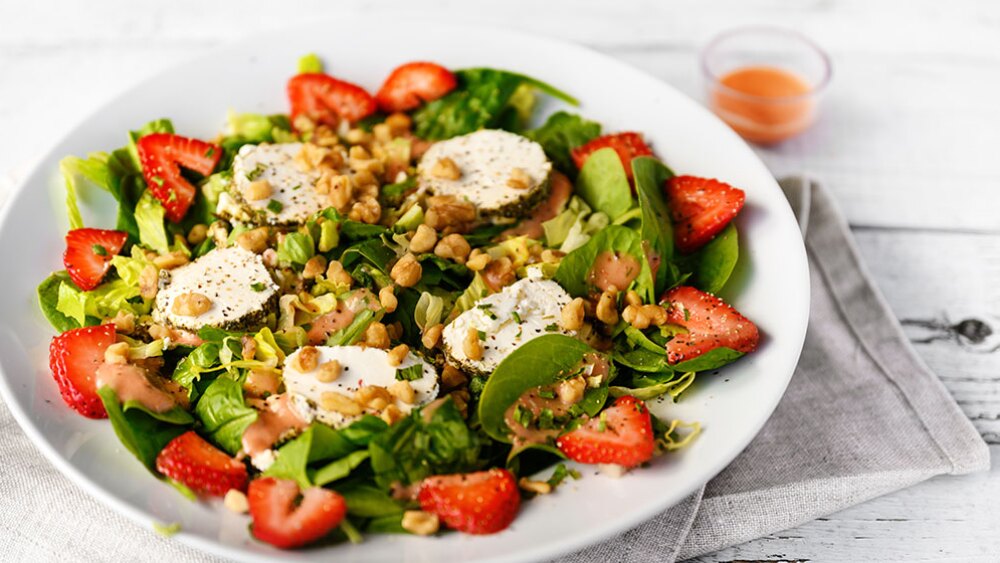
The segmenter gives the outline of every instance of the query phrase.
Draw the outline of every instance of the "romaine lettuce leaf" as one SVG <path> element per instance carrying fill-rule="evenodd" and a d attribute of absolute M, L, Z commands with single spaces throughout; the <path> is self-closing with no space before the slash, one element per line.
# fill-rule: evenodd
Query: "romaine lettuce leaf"
<path fill-rule="evenodd" d="M 164 223 L 165 211 L 161 203 L 147 191 L 142 194 L 135 208 L 134 216 L 138 227 L 140 243 L 162 255 L 170 251 L 170 244 Z"/>
<path fill-rule="evenodd" d="M 61 312 L 58 307 L 60 289 L 63 283 L 71 283 L 68 274 L 63 270 L 52 274 L 44 280 L 37 288 L 37 294 L 39 305 L 45 317 L 56 330 L 61 333 L 75 328 L 79 328 L 83 325 L 74 317 Z"/>

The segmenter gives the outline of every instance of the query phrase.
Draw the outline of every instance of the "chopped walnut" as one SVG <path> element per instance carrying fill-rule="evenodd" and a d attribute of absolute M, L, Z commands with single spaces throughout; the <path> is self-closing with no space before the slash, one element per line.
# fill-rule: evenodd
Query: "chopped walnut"
<path fill-rule="evenodd" d="M 194 292 L 189 292 L 177 296 L 172 303 L 171 310 L 174 314 L 189 317 L 196 317 L 205 313 L 212 307 L 212 301 L 206 296 L 202 294 Z"/>
<path fill-rule="evenodd" d="M 436 178 L 451 180 L 457 180 L 461 178 L 462 173 L 455 161 L 448 157 L 444 157 L 437 160 L 432 166 L 429 173 Z"/>
<path fill-rule="evenodd" d="M 446 259 L 451 259 L 461 264 L 465 262 L 467 257 L 471 251 L 471 246 L 461 234 L 454 233 L 442 237 L 435 247 L 434 252 L 436 256 Z"/>
<path fill-rule="evenodd" d="M 507 186 L 516 189 L 524 190 L 532 187 L 532 179 L 525 170 L 516 167 L 512 169 L 507 181 Z"/>
<path fill-rule="evenodd" d="M 421 224 L 417 228 L 412 237 L 409 244 L 409 248 L 411 252 L 420 253 L 428 252 L 432 250 L 437 242 L 437 232 L 431 227 L 425 224 Z"/>
<path fill-rule="evenodd" d="M 396 284 L 402 287 L 412 287 L 418 283 L 422 275 L 422 267 L 413 254 L 407 253 L 397 261 L 390 271 L 390 276 Z"/>
<path fill-rule="evenodd" d="M 425 223 L 438 231 L 459 232 L 466 230 L 476 219 L 476 210 L 474 205 L 467 201 L 461 200 L 451 195 L 429 196 L 426 201 L 428 207 L 425 214 Z"/>
<path fill-rule="evenodd" d="M 577 330 L 582 329 L 585 312 L 583 299 L 578 297 L 574 299 L 561 309 L 561 324 L 564 329 L 569 330 Z"/>

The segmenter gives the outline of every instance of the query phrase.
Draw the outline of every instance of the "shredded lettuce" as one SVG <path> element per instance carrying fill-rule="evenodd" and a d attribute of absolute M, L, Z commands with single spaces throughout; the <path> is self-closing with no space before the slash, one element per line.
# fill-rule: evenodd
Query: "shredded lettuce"
<path fill-rule="evenodd" d="M 73 156 L 69 156 L 62 159 L 59 165 L 60 171 L 64 179 L 66 188 L 66 203 L 70 229 L 84 228 L 84 224 L 78 204 L 83 187 L 94 186 L 109 191 L 110 175 L 108 167 L 108 153 L 96 152 L 88 155 L 86 159 Z"/>
<path fill-rule="evenodd" d="M 170 244 L 164 224 L 165 211 L 159 201 L 147 191 L 142 194 L 135 208 L 135 217 L 139 230 L 140 243 L 162 255 L 170 251 Z"/>
<path fill-rule="evenodd" d="M 314 255 L 315 249 L 315 245 L 312 236 L 307 233 L 294 232 L 287 234 L 279 246 L 277 252 L 278 259 L 287 263 L 303 265 Z"/>
<path fill-rule="evenodd" d="M 426 291 L 421 293 L 414 310 L 414 321 L 422 331 L 427 327 L 441 323 L 444 315 L 445 301 L 442 297 L 433 295 Z"/>
<path fill-rule="evenodd" d="M 339 245 L 339 223 L 331 220 L 326 220 L 319 224 L 320 232 L 318 247 L 319 252 L 328 252 Z"/>
<path fill-rule="evenodd" d="M 285 353 L 276 341 L 274 335 L 269 328 L 265 327 L 252 337 L 256 345 L 255 359 L 266 361 L 274 360 L 276 364 L 283 362 L 285 358 Z"/>

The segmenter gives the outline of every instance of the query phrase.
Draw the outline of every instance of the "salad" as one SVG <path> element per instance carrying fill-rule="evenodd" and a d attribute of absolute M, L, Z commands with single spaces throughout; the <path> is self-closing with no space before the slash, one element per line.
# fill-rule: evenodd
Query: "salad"
<path fill-rule="evenodd" d="M 717 180 L 673 174 L 637 132 L 604 133 L 599 123 L 561 110 L 533 128 L 535 99 L 545 94 L 576 106 L 572 96 L 527 75 L 486 68 L 451 70 L 430 62 L 411 62 L 394 69 L 374 96 L 358 86 L 324 73 L 320 59 L 308 54 L 287 84 L 289 114 L 229 113 L 223 133 L 208 141 L 188 137 L 163 118 L 129 132 L 124 148 L 63 159 L 69 223 L 62 269 L 38 286 L 40 308 L 59 334 L 50 342 L 50 370 L 66 404 L 84 417 L 108 419 L 122 443 L 150 472 L 196 502 L 218 497 L 226 508 L 249 515 L 253 537 L 283 549 L 320 541 L 359 541 L 366 534 L 497 533 L 512 524 L 523 499 L 552 493 L 585 463 L 617 476 L 690 443 L 699 425 L 653 416 L 645 403 L 676 400 L 697 378 L 757 349 L 757 327 L 715 294 L 725 287 L 739 255 L 735 218 L 744 204 L 744 192 Z M 84 225 L 81 193 L 118 202 L 115 225 Z"/>

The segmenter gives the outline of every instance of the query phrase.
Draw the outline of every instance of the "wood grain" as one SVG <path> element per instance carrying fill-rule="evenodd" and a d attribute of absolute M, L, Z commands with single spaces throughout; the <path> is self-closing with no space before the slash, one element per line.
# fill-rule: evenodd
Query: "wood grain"
<path fill-rule="evenodd" d="M 757 152 L 776 175 L 809 172 L 832 188 L 855 232 L 861 252 L 919 354 L 940 377 L 998 455 L 1000 448 L 1000 157 L 1000 3 L 971 0 L 804 0 L 636 1 L 576 0 L 508 0 L 397 2 L 365 0 L 304 0 L 290 4 L 256 0 L 179 0 L 141 5 L 128 0 L 77 2 L 36 0 L 0 3 L 0 200 L 62 131 L 117 92 L 168 65 L 250 33 L 276 41 L 299 21 L 328 18 L 335 33 L 339 14 L 348 12 L 416 19 L 473 21 L 560 37 L 596 48 L 665 80 L 697 98 L 703 89 L 696 58 L 700 47 L 718 31 L 740 25 L 770 23 L 801 30 L 829 50 L 836 70 L 819 125 L 798 139 Z M 1000 467 L 985 475 L 939 478 L 793 529 L 697 559 L 699 563 L 752 560 L 781 561 L 996 561 L 1000 552 Z"/>

